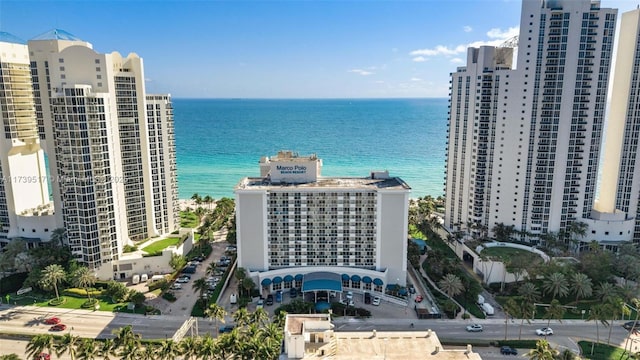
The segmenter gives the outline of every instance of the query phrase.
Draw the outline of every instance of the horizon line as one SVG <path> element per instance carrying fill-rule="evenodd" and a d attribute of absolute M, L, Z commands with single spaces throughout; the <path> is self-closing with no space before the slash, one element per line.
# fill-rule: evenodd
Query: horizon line
<path fill-rule="evenodd" d="M 170 96 L 174 99 L 204 100 L 400 100 L 404 99 L 408 100 L 425 99 L 448 99 L 448 97 L 361 97 L 349 98 L 345 97 L 341 98 L 321 97 L 284 97 L 280 98 L 272 97 L 186 97 Z M 155 93 L 149 93 L 146 95 L 155 95 Z"/>

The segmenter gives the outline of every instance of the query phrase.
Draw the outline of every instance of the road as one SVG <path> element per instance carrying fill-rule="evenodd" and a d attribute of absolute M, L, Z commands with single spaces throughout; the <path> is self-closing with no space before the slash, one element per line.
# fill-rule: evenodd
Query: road
<path fill-rule="evenodd" d="M 158 339 L 171 338 L 176 330 L 183 324 L 187 317 L 166 315 L 148 316 L 129 314 L 23 306 L 11 307 L 3 304 L 0 308 L 0 332 L 32 335 L 49 332 L 50 326 L 42 324 L 42 319 L 53 316 L 59 316 L 68 327 L 65 331 L 82 337 L 97 338 L 106 338 L 113 337 L 112 331 L 131 324 L 134 332 L 139 333 L 146 339 Z M 504 319 L 489 319 L 476 321 L 484 326 L 483 332 L 473 333 L 466 332 L 465 327 L 471 322 L 467 320 L 421 320 L 406 318 L 373 318 L 364 320 L 351 318 L 335 318 L 334 323 L 337 331 L 392 331 L 412 329 L 419 330 L 433 329 L 442 341 L 472 339 L 500 340 L 505 338 L 505 326 Z M 561 323 L 555 322 L 550 323 L 556 334 L 547 338 L 550 342 L 561 349 L 567 348 L 577 350 L 577 340 L 596 340 L 596 328 L 594 323 L 577 320 L 566 320 Z M 522 330 L 522 339 L 539 339 L 535 334 L 535 329 L 546 326 L 546 321 L 536 321 L 531 324 L 525 323 Z M 621 347 L 628 332 L 621 327 L 622 321 L 618 321 L 612 329 L 611 343 Z M 2 354 L 14 352 L 21 353 L 10 349 L 24 349 L 25 344 L 11 340 L 1 339 L 0 344 Z M 497 348 L 485 348 L 477 347 L 473 349 L 481 354 L 487 360 L 503 358 Z M 199 334 L 209 333 L 215 336 L 215 323 L 208 320 L 198 319 Z M 507 335 L 509 339 L 518 339 L 520 321 L 507 323 Z M 608 336 L 608 328 L 600 326 L 600 341 L 605 343 Z M 640 337 L 635 335 L 635 344 L 640 347 Z"/>

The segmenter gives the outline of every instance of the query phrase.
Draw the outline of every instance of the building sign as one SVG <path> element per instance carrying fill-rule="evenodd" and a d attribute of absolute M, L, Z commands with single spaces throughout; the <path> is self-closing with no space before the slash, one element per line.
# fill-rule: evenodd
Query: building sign
<path fill-rule="evenodd" d="M 301 165 L 286 166 L 284 165 L 278 165 L 277 164 L 276 169 L 281 175 L 294 174 L 306 174 L 307 170 L 307 166 Z"/>

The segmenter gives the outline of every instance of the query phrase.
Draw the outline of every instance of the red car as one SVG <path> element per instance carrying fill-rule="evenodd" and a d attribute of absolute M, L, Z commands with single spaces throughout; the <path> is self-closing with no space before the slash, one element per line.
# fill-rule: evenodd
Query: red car
<path fill-rule="evenodd" d="M 50 331 L 64 331 L 67 327 L 66 325 L 62 324 L 56 324 L 50 328 Z"/>
<path fill-rule="evenodd" d="M 423 301 L 423 299 L 422 295 L 417 295 L 415 299 L 415 302 L 419 303 Z"/>
<path fill-rule="evenodd" d="M 61 320 L 57 317 L 50 317 L 52 318 L 45 319 L 44 322 L 45 324 L 50 325 L 54 325 L 59 324 Z"/>
<path fill-rule="evenodd" d="M 34 357 L 34 360 L 51 360 L 51 355 L 43 352 L 39 354 Z"/>

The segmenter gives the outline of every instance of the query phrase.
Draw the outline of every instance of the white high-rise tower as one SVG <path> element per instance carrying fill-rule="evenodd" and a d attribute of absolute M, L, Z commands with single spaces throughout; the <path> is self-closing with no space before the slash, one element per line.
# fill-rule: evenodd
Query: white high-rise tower
<path fill-rule="evenodd" d="M 508 48 L 483 47 L 469 50 L 467 66 L 459 68 L 452 76 L 446 188 L 446 206 L 445 225 L 452 230 L 487 228 L 490 232 L 498 224 L 520 231 L 515 237 L 536 241 L 546 233 L 566 230 L 578 222 L 589 224 L 594 206 L 608 86 L 617 16 L 617 9 L 600 8 L 600 1 L 578 0 L 523 0 L 516 68 L 512 67 Z M 584 240 L 591 240 L 589 230 Z"/>

